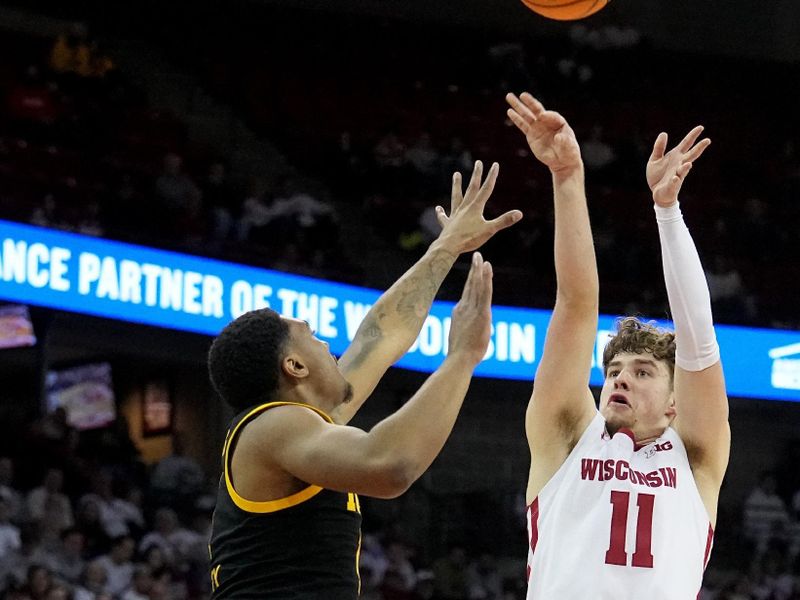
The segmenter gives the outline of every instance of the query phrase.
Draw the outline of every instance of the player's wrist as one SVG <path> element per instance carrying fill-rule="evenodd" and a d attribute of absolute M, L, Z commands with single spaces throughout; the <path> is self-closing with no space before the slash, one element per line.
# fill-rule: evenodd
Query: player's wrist
<path fill-rule="evenodd" d="M 654 203 L 654 210 L 657 222 L 662 223 L 674 222 L 683 219 L 679 201 L 676 199 L 671 203 L 667 204 L 659 203 Z"/>
<path fill-rule="evenodd" d="M 580 163 L 560 167 L 556 169 L 550 169 L 554 184 L 555 185 L 559 185 L 569 181 L 578 180 L 582 181 L 584 177 L 584 171 L 583 162 L 578 162 Z"/>
<path fill-rule="evenodd" d="M 461 253 L 465 251 L 462 243 L 459 243 L 458 237 L 443 230 L 439 237 L 434 240 L 429 247 L 428 253 L 442 256 L 450 258 L 455 261 Z"/>
<path fill-rule="evenodd" d="M 483 352 L 467 348 L 450 348 L 445 359 L 446 362 L 456 368 L 473 371 L 483 359 L 485 355 L 485 349 Z"/>

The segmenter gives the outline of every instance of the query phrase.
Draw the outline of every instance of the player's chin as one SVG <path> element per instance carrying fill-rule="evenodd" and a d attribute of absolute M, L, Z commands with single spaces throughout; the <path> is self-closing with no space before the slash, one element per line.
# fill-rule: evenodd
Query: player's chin
<path fill-rule="evenodd" d="M 630 427 L 633 423 L 633 417 L 629 410 L 625 411 L 622 407 L 618 407 L 613 405 L 607 405 L 601 412 L 606 421 L 607 424 L 616 428 L 625 427 Z"/>

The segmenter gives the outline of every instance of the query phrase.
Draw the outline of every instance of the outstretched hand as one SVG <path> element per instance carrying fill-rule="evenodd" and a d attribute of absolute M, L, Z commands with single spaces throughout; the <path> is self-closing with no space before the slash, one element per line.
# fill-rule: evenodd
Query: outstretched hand
<path fill-rule="evenodd" d="M 477 160 L 466 193 L 463 193 L 461 176 L 459 172 L 454 173 L 451 194 L 451 206 L 449 216 L 441 206 L 436 207 L 437 219 L 442 228 L 439 238 L 451 251 L 458 254 L 478 249 L 497 232 L 511 226 L 523 217 L 520 210 L 511 210 L 492 220 L 484 219 L 483 212 L 486 204 L 493 191 L 500 166 L 495 162 L 491 167 L 482 185 L 483 164 Z"/>
<path fill-rule="evenodd" d="M 545 109 L 541 102 L 525 91 L 518 97 L 512 93 L 506 94 L 506 100 L 511 108 L 507 109 L 507 115 L 517 128 L 524 134 L 534 156 L 554 173 L 567 171 L 582 167 L 580 148 L 573 131 L 563 116 L 556 112 Z"/>
<path fill-rule="evenodd" d="M 471 360 L 476 365 L 484 358 L 490 340 L 491 330 L 491 308 L 493 271 L 490 263 L 484 261 L 480 253 L 475 252 L 472 257 L 471 267 L 460 299 L 453 309 L 448 341 L 448 354 L 455 354 L 460 353 Z"/>
<path fill-rule="evenodd" d="M 646 174 L 647 182 L 653 194 L 653 200 L 658 206 L 666 207 L 675 203 L 684 180 L 691 169 L 694 161 L 699 158 L 712 141 L 708 137 L 696 142 L 703 131 L 703 126 L 695 126 L 677 146 L 665 154 L 668 139 L 668 135 L 664 132 L 660 133 L 655 142 L 652 153 L 646 167 Z"/>

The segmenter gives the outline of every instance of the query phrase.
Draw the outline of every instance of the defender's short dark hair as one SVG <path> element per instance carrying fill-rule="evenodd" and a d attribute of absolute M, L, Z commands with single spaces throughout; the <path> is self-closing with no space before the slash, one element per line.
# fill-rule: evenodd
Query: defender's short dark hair
<path fill-rule="evenodd" d="M 617 354 L 622 352 L 639 353 L 647 352 L 652 354 L 655 359 L 666 362 L 671 378 L 674 373 L 676 344 L 675 346 L 675 333 L 657 327 L 653 322 L 645 322 L 635 317 L 626 317 L 616 321 L 616 334 L 607 344 L 603 353 L 603 371 L 606 372 L 609 364 Z"/>
<path fill-rule="evenodd" d="M 208 356 L 208 365 L 211 382 L 218 394 L 235 409 L 242 410 L 253 405 L 271 401 L 279 385 L 280 364 L 289 335 L 289 325 L 273 310 L 266 308 L 245 313 L 226 326 L 212 344 Z"/>

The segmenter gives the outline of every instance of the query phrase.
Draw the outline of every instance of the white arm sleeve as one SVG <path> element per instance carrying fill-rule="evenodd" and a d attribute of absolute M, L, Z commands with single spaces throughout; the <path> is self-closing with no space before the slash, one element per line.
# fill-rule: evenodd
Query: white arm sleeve
<path fill-rule="evenodd" d="M 676 365 L 687 371 L 698 371 L 706 369 L 721 359 L 713 325 L 710 296 L 705 276 L 694 242 L 684 221 L 678 204 L 665 208 L 655 205 L 655 211 L 662 251 L 662 261 L 669 303 L 675 327 L 676 339 Z"/>

